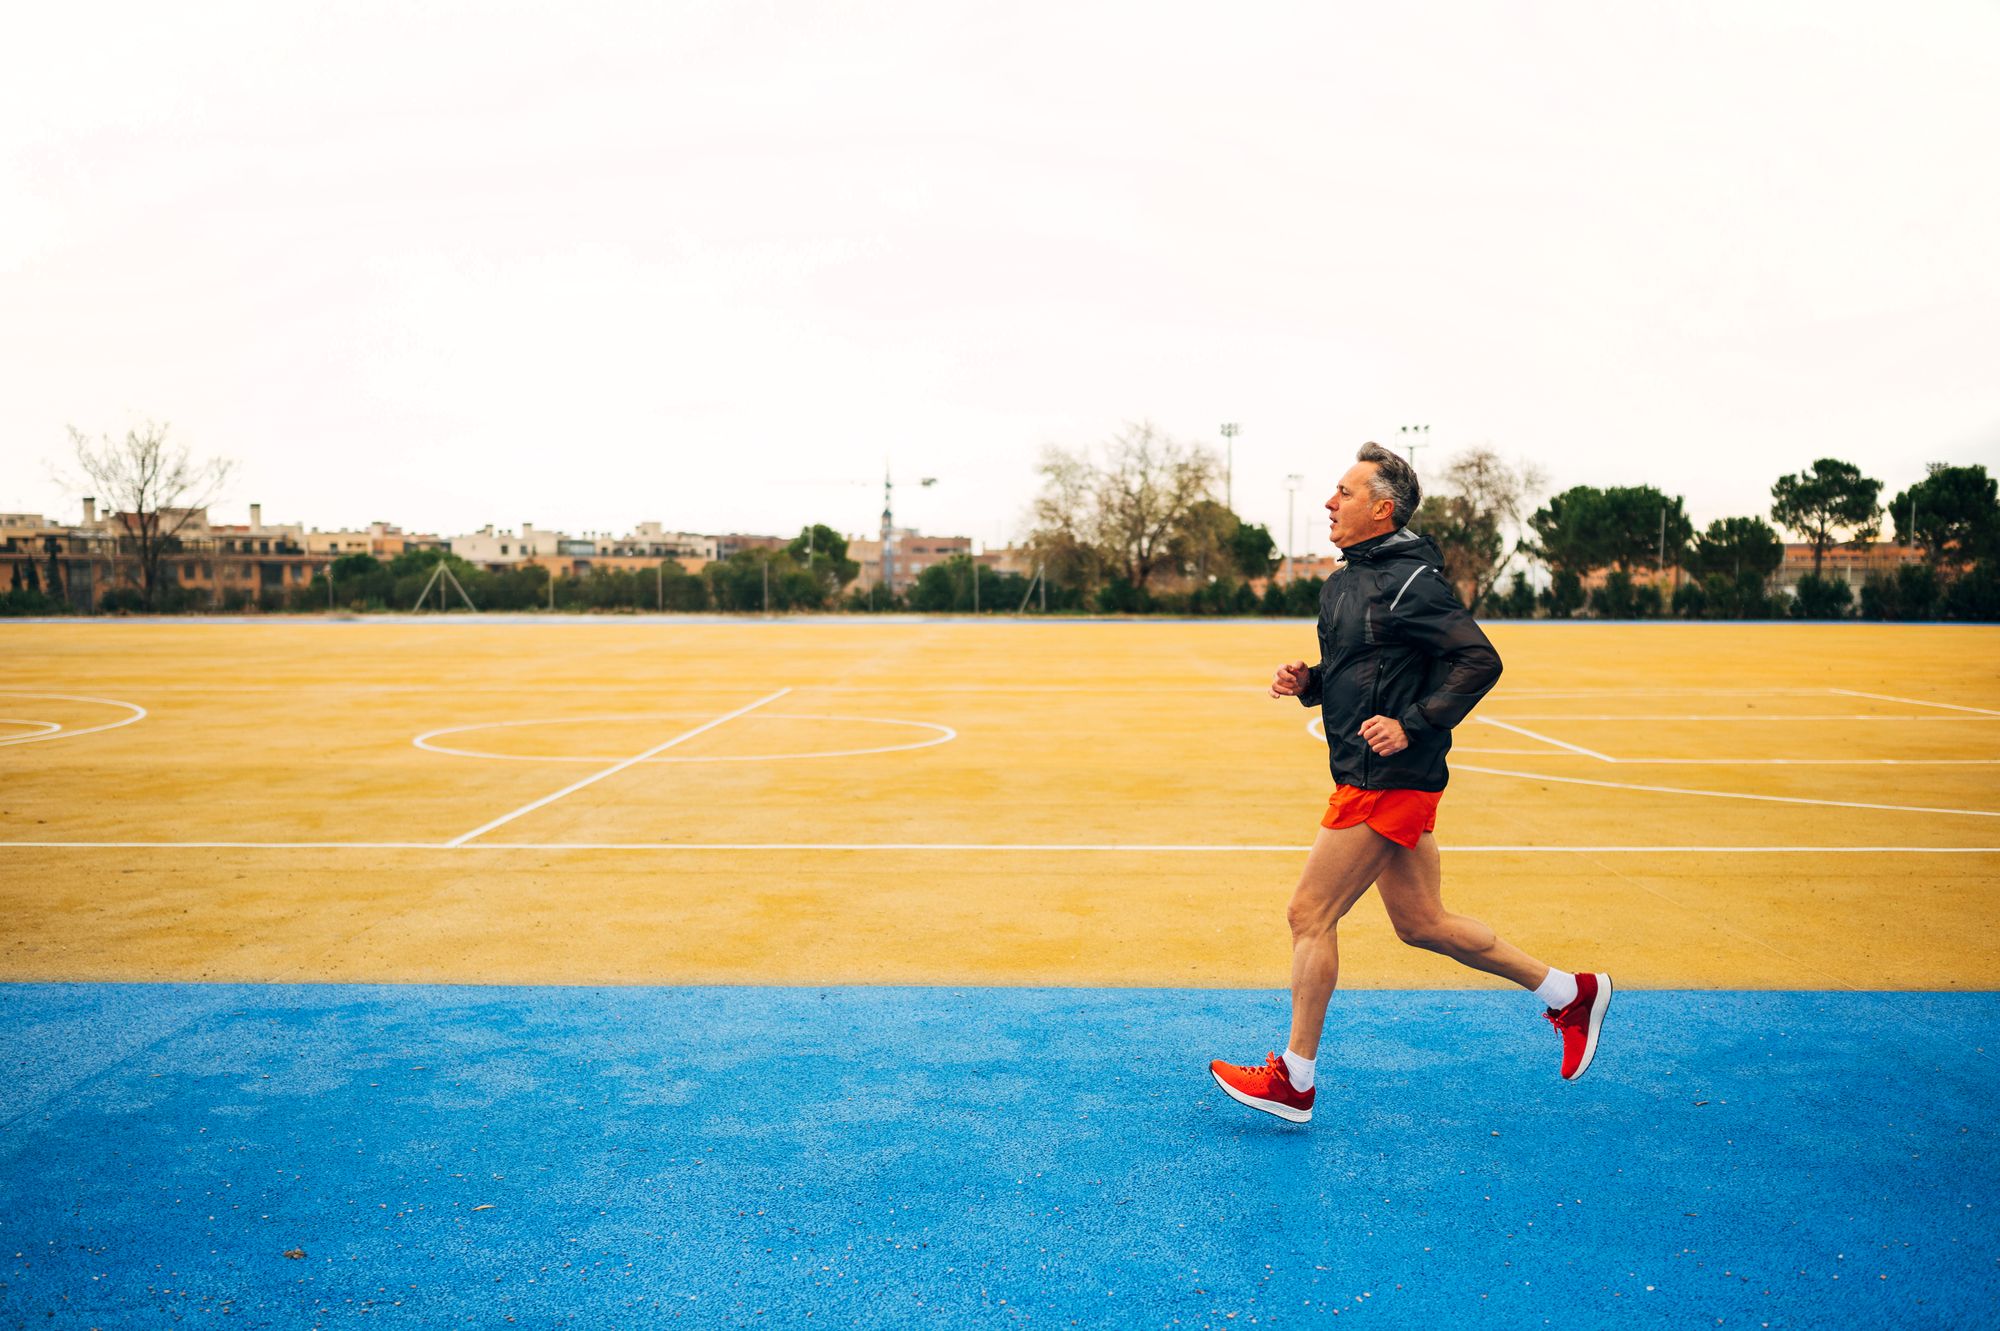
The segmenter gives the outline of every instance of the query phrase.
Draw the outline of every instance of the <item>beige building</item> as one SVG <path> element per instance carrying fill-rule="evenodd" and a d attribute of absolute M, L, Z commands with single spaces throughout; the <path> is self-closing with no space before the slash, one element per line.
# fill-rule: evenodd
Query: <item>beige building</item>
<path fill-rule="evenodd" d="M 324 569 L 330 558 L 307 553 L 298 524 L 264 524 L 260 505 L 251 504 L 247 524 L 214 524 L 205 509 L 165 510 L 163 526 L 176 528 L 160 567 L 161 586 L 198 607 L 231 607 L 289 593 Z M 135 523 L 123 513 L 98 514 L 94 499 L 83 499 L 82 523 L 72 526 L 51 523 L 38 514 L 0 514 L 0 587 L 36 586 L 45 592 L 57 591 L 77 609 L 95 609 L 112 590 L 141 588 L 143 576 L 132 533 Z"/>
<path fill-rule="evenodd" d="M 446 549 L 470 563 L 495 570 L 502 570 L 527 561 L 547 562 L 559 554 L 563 536 L 556 532 L 538 531 L 532 524 L 524 523 L 518 534 L 510 530 L 496 530 L 490 523 L 476 532 L 447 538 Z"/>
<path fill-rule="evenodd" d="M 1820 577 L 1845 581 L 1858 602 L 1860 590 L 1869 577 L 1878 575 L 1893 576 L 1902 565 L 1924 562 L 1922 552 L 1916 547 L 1884 542 L 1858 542 L 1832 545 L 1824 553 Z M 1771 581 L 1772 592 L 1795 596 L 1798 580 L 1813 573 L 1813 548 L 1807 543 L 1787 543 L 1784 548 L 1784 559 Z"/>
<path fill-rule="evenodd" d="M 701 566 L 717 558 L 719 537 L 665 530 L 658 522 L 642 522 L 629 534 L 614 537 L 607 533 L 591 534 L 582 540 L 564 540 L 560 550 L 567 554 L 589 554 L 601 558 L 637 558 L 657 562 L 663 559 L 674 559 L 687 565 Z"/>
<path fill-rule="evenodd" d="M 891 535 L 892 592 L 899 595 L 908 592 L 925 568 L 954 558 L 973 555 L 971 538 L 962 536 L 925 536 L 911 529 L 895 528 Z M 883 584 L 883 540 L 875 538 L 849 537 L 847 556 L 861 567 L 852 588 L 864 591 Z"/>
<path fill-rule="evenodd" d="M 341 556 L 364 552 L 385 561 L 410 550 L 445 549 L 449 546 L 444 538 L 433 534 L 407 534 L 398 526 L 382 522 L 373 522 L 364 530 L 347 530 L 321 531 L 316 528 L 304 533 L 303 544 L 309 554 Z M 256 509 L 253 505 L 253 523 Z"/>

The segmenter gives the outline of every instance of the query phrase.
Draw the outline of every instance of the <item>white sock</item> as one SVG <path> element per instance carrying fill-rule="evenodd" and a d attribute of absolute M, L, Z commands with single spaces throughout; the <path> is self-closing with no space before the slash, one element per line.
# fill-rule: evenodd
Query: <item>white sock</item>
<path fill-rule="evenodd" d="M 1289 1078 L 1295 1090 L 1302 1092 L 1311 1090 L 1314 1085 L 1316 1059 L 1303 1058 L 1287 1049 L 1282 1056 Z"/>
<path fill-rule="evenodd" d="M 1578 995 L 1578 985 L 1574 975 L 1551 967 L 1543 982 L 1533 991 L 1535 996 L 1547 1008 L 1559 1010 L 1574 1002 Z"/>

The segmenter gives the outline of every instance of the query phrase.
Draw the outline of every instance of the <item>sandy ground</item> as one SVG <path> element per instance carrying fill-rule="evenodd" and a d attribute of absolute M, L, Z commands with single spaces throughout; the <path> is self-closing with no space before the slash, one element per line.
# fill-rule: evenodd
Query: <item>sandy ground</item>
<path fill-rule="evenodd" d="M 1282 986 L 1288 958 L 1282 908 L 1330 785 L 1310 712 L 1263 695 L 1273 664 L 1313 654 L 1309 623 L 751 622 L 620 619 L 17 623 L 0 631 L 0 980 Z M 1999 629 L 1979 627 L 1494 624 L 1508 674 L 1459 735 L 1440 823 L 1450 901 L 1556 965 L 1614 971 L 1626 987 L 1993 989 L 2000 977 Z M 1344 986 L 1413 988 L 1482 985 L 1483 978 L 1400 944 L 1366 900 L 1343 929 Z"/>

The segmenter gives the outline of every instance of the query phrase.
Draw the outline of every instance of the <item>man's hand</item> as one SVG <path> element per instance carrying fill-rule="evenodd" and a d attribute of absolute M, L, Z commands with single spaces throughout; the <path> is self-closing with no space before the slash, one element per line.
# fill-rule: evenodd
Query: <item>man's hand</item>
<path fill-rule="evenodd" d="M 1400 722 L 1385 716 L 1373 716 L 1361 726 L 1359 733 L 1376 755 L 1385 757 L 1393 755 L 1409 747 L 1408 737 Z"/>
<path fill-rule="evenodd" d="M 1309 669 L 1303 660 L 1282 665 L 1277 669 L 1274 680 L 1270 688 L 1270 696 L 1274 698 L 1301 696 L 1307 686 Z"/>

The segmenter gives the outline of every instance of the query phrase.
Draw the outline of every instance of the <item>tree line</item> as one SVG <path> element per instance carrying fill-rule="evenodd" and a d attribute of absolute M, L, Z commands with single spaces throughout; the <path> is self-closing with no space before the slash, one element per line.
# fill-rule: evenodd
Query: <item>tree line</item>
<path fill-rule="evenodd" d="M 1519 572 L 1504 593 L 1481 604 L 1488 614 L 1569 617 L 1585 612 L 1606 618 L 1835 618 L 1992 620 L 2000 615 L 2000 485 L 1982 466 L 1931 465 L 1923 478 L 1882 503 L 1883 484 L 1844 460 L 1826 458 L 1772 483 L 1770 515 L 1722 517 L 1698 532 L 1685 515 L 1681 498 L 1647 487 L 1572 487 L 1534 510 L 1517 548 L 1548 568 L 1548 585 L 1535 592 Z M 1922 562 L 1869 573 L 1856 598 L 1847 578 L 1825 576 L 1826 557 L 1834 548 L 1873 542 L 1883 533 L 1885 517 L 1897 543 L 1920 550 Z M 1769 582 L 1784 560 L 1783 528 L 1812 549 L 1813 571 L 1798 578 L 1791 595 L 1774 594 Z"/>
<path fill-rule="evenodd" d="M 2000 509 L 1995 480 L 1980 466 L 1931 465 L 1922 479 L 1883 502 L 1883 484 L 1847 461 L 1827 458 L 1773 481 L 1769 514 L 1723 517 L 1697 531 L 1681 499 L 1651 486 L 1576 486 L 1537 502 L 1547 483 L 1539 468 L 1510 462 L 1489 447 L 1462 450 L 1431 477 L 1410 527 L 1438 543 L 1449 576 L 1468 605 L 1485 617 L 1752 618 L 2000 619 Z M 1256 596 L 1249 581 L 1269 578 L 1278 564 L 1268 533 L 1213 502 L 1214 458 L 1206 451 L 1139 424 L 1123 430 L 1099 450 L 1046 450 L 1031 540 L 1054 582 L 1088 607 L 1109 612 L 1310 614 L 1316 605 L 1317 579 L 1282 585 L 1274 579 Z M 1825 575 L 1830 550 L 1878 539 L 1887 520 L 1898 542 L 1921 550 L 1923 562 L 1869 574 L 1856 599 L 1847 579 Z M 1770 585 L 1786 554 L 1781 528 L 1812 548 L 1814 568 L 1786 595 Z"/>
<path fill-rule="evenodd" d="M 409 610 L 446 599 L 439 564 L 479 610 L 985 612 L 1304 616 L 1314 614 L 1322 580 L 1287 576 L 1273 535 L 1215 499 L 1220 470 L 1213 452 L 1142 423 L 1128 426 L 1096 448 L 1046 448 L 1028 524 L 1035 573 L 1000 572 L 963 555 L 927 566 L 904 592 L 856 585 L 860 568 L 835 530 L 813 523 L 780 549 L 742 551 L 693 572 L 671 559 L 649 569 L 602 569 L 560 578 L 538 564 L 491 571 L 443 551 L 409 551 L 384 561 L 363 553 L 341 557 L 308 584 L 261 595 L 227 589 L 216 599 L 170 578 L 179 533 L 147 513 L 185 522 L 188 494 L 207 500 L 229 471 L 225 463 L 194 464 L 154 426 L 98 447 L 75 435 L 80 470 L 125 518 L 141 567 L 137 586 L 112 589 L 100 601 L 105 610 Z M 1484 617 L 1744 618 L 2000 619 L 2000 487 L 1981 465 L 1932 464 L 1921 479 L 1884 501 L 1882 483 L 1848 462 L 1825 457 L 1772 483 L 1769 514 L 1724 517 L 1697 531 L 1680 498 L 1650 486 L 1575 486 L 1546 498 L 1543 473 L 1483 447 L 1458 452 L 1432 477 L 1410 527 L 1434 539 L 1465 602 Z M 1824 576 L 1829 551 L 1879 538 L 1886 525 L 1899 543 L 1919 549 L 1922 561 L 1869 575 L 1856 598 L 1846 578 Z M 46 561 L 17 562 L 0 613 L 58 613 L 67 609 L 54 550 Z M 1784 558 L 1783 528 L 1813 550 L 1813 568 L 1787 596 L 1770 585 Z"/>

